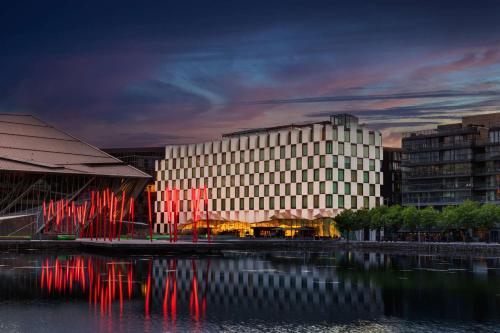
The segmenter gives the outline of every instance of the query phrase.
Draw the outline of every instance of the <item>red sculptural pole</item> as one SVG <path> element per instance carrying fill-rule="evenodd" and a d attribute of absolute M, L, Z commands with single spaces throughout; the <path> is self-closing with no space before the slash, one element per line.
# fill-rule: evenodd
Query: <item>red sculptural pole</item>
<path fill-rule="evenodd" d="M 122 198 L 120 216 L 119 227 L 118 236 L 118 240 L 120 240 L 121 236 L 122 226 L 124 213 L 125 197 L 126 199 L 125 191 L 122 191 Z"/>
<path fill-rule="evenodd" d="M 169 188 L 166 188 L 164 192 L 164 211 L 166 215 L 166 220 L 168 227 L 169 237 L 169 241 L 172 242 L 172 230 L 171 225 L 170 206 L 170 192 Z"/>

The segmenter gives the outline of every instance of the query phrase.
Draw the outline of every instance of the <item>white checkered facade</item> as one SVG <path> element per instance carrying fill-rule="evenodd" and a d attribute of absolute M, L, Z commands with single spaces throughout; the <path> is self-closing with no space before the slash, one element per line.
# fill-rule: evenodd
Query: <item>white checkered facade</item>
<path fill-rule="evenodd" d="M 166 146 L 166 159 L 156 162 L 157 177 L 156 186 L 158 193 L 155 209 L 158 232 L 167 232 L 166 215 L 164 209 L 164 191 L 166 187 L 180 189 L 180 224 L 192 219 L 190 200 L 192 187 L 208 186 L 210 213 L 227 220 L 246 222 L 268 221 L 273 215 L 288 214 L 307 219 L 313 219 L 319 216 L 334 216 L 339 210 L 346 209 L 372 208 L 382 203 L 380 189 L 383 178 L 381 172 L 382 141 L 380 132 L 370 131 L 355 123 L 348 128 L 327 121 L 304 126 L 293 126 L 272 130 L 232 134 L 217 141 L 194 144 Z"/>

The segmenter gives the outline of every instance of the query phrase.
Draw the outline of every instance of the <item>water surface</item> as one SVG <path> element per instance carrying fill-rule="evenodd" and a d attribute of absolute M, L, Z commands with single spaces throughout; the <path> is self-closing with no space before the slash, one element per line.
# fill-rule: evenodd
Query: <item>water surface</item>
<path fill-rule="evenodd" d="M 372 253 L 334 252 L 279 252 L 257 253 L 229 251 L 216 256 L 138 256 L 122 258 L 87 255 L 0 254 L 0 332 L 183 332 L 187 331 L 210 332 L 397 332 L 443 331 L 456 332 L 500 331 L 500 258 L 479 258 L 428 256 L 402 256 Z"/>

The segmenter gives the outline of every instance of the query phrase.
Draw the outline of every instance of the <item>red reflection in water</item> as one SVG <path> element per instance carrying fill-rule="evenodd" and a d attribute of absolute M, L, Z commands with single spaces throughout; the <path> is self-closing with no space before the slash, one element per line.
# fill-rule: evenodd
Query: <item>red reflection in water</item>
<path fill-rule="evenodd" d="M 146 276 L 141 275 L 141 270 L 134 271 L 133 262 L 115 262 L 100 258 L 89 258 L 81 256 L 76 257 L 47 259 L 43 260 L 40 275 L 40 289 L 49 296 L 65 295 L 71 296 L 85 295 L 91 308 L 97 309 L 101 316 L 106 318 L 111 322 L 113 310 L 118 311 L 121 319 L 126 309 L 124 298 L 126 291 L 129 303 L 138 297 L 144 297 L 144 311 L 146 320 L 150 319 L 155 310 L 163 314 L 164 324 L 170 323 L 175 328 L 178 310 L 178 286 L 177 275 L 178 261 L 173 259 L 168 261 L 166 277 L 164 289 L 157 293 L 153 293 L 152 288 L 160 286 L 153 275 L 153 260 L 147 262 Z M 197 325 L 205 318 L 207 306 L 207 295 L 209 288 L 209 276 L 210 264 L 208 260 L 205 273 L 199 268 L 194 259 L 190 263 L 193 278 L 189 284 L 188 304 L 182 303 L 184 309 L 188 310 L 192 321 Z M 144 281 L 141 288 L 134 288 L 135 280 L 140 280 Z M 154 295 L 159 294 L 162 299 L 157 303 L 153 302 Z M 202 274 L 202 278 L 198 280 L 198 270 Z M 154 304 L 160 304 L 160 309 L 155 309 Z"/>

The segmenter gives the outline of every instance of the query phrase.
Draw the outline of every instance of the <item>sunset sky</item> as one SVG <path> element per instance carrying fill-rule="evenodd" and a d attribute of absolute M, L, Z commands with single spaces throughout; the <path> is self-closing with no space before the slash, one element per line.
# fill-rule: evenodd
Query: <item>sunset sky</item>
<path fill-rule="evenodd" d="M 0 5 L 0 113 L 30 113 L 91 143 L 103 147 L 141 146 L 191 142 L 218 138 L 222 133 L 243 129 L 297 122 L 323 120 L 331 113 L 350 112 L 372 127 L 383 131 L 385 145 L 398 146 L 401 132 L 423 129 L 454 121 L 463 115 L 500 110 L 500 1 L 379 0 L 353 1 L 242 1 L 122 1 L 51 1 L 2 1 Z"/>

